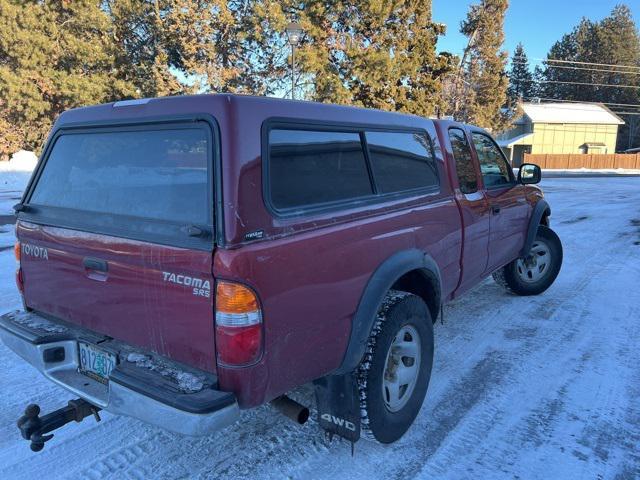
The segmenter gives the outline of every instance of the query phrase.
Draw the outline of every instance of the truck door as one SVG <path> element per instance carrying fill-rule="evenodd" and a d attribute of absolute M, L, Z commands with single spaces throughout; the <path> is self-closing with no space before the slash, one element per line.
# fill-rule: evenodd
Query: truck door
<path fill-rule="evenodd" d="M 455 197 L 461 213 L 463 229 L 463 246 L 461 258 L 461 278 L 455 295 L 458 295 L 476 283 L 486 272 L 489 253 L 490 209 L 485 193 L 480 187 L 478 166 L 473 160 L 470 144 L 466 134 L 461 128 L 449 128 L 448 133 L 451 151 L 455 162 L 455 168 L 457 175 L 453 182 L 457 181 L 459 187 L 455 189 Z"/>
<path fill-rule="evenodd" d="M 487 272 L 488 273 L 510 262 L 519 256 L 519 252 L 524 244 L 530 207 L 526 201 L 523 186 L 517 183 L 511 166 L 494 140 L 487 134 L 481 131 L 472 131 L 471 134 L 481 173 L 484 188 L 491 212 L 489 244 L 489 258 Z"/>

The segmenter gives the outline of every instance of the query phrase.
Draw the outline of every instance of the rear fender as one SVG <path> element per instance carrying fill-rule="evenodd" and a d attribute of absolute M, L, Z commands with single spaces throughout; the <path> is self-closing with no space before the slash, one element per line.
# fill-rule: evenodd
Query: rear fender
<path fill-rule="evenodd" d="M 359 364 L 363 357 L 378 311 L 385 296 L 397 280 L 407 273 L 413 271 L 418 270 L 433 284 L 436 297 L 434 304 L 438 306 L 441 304 L 441 277 L 439 269 L 433 258 L 428 254 L 416 249 L 412 249 L 395 253 L 381 264 L 375 271 L 368 282 L 352 320 L 350 340 L 341 365 L 333 374 L 342 374 L 353 371 Z M 438 315 L 433 315 L 434 320 Z"/>

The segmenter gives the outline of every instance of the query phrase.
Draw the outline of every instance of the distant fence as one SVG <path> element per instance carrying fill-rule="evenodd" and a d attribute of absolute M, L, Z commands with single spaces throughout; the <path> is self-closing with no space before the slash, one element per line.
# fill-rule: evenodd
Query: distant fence
<path fill-rule="evenodd" d="M 533 163 L 538 165 L 544 169 L 578 169 L 582 168 L 593 169 L 640 169 L 640 154 L 524 154 L 524 163 Z"/>

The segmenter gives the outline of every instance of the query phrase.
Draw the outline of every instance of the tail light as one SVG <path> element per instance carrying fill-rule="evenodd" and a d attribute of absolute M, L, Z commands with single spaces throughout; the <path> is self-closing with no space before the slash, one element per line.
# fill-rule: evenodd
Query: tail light
<path fill-rule="evenodd" d="M 257 362 L 262 354 L 263 335 L 262 314 L 256 294 L 246 286 L 236 283 L 221 281 L 216 286 L 215 312 L 216 332 L 216 348 L 219 363 L 232 366 L 245 366 Z"/>
<path fill-rule="evenodd" d="M 25 293 L 24 292 L 24 283 L 22 271 L 21 266 L 21 245 L 19 241 L 17 241 L 14 246 L 14 253 L 17 264 L 16 277 L 16 283 L 17 287 L 21 294 Z"/>

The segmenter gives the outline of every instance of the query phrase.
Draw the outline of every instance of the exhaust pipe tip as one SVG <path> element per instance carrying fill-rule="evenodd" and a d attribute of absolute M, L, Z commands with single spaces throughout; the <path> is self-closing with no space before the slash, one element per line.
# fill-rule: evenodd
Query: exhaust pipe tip
<path fill-rule="evenodd" d="M 293 421 L 301 425 L 305 424 L 309 418 L 310 413 L 308 408 L 301 404 L 284 395 L 283 395 L 271 401 L 271 405 L 282 414 Z"/>

